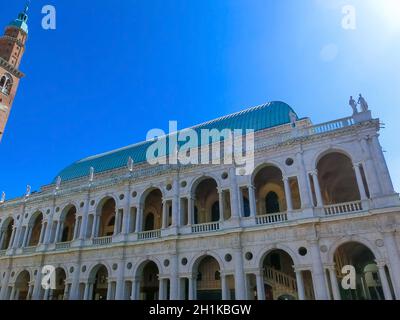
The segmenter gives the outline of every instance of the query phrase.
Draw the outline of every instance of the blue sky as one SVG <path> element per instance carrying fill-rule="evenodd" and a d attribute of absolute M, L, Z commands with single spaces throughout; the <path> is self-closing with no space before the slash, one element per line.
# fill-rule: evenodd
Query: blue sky
<path fill-rule="evenodd" d="M 348 97 L 362 92 L 367 99 L 375 117 L 379 117 L 386 127 L 382 132 L 381 140 L 396 189 L 400 191 L 400 150 L 398 146 L 400 111 L 400 0 L 281 0 L 106 0 L 88 1 L 34 0 L 29 15 L 30 35 L 21 69 L 27 75 L 21 82 L 4 138 L 0 145 L 0 191 L 5 190 L 8 199 L 22 195 L 28 183 L 35 190 L 52 181 L 62 168 L 81 158 L 144 140 L 148 131 L 153 128 L 168 129 L 168 120 L 177 120 L 181 128 L 269 101 L 278 100 L 285 101 L 294 108 L 300 117 L 308 116 L 316 123 L 349 116 Z M 25 2 L 0 0 L 0 27 L 4 26 L 18 15 Z M 41 7 L 50 3 L 57 8 L 57 30 L 48 31 L 41 28 Z M 342 29 L 342 7 L 348 3 L 356 8 L 356 30 Z"/>

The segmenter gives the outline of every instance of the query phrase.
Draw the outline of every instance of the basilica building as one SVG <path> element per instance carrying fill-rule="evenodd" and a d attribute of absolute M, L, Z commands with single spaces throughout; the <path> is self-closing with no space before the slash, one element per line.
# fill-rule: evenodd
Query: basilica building
<path fill-rule="evenodd" d="M 348 117 L 314 125 L 309 117 L 300 118 L 290 106 L 283 102 L 271 102 L 198 125 L 193 128 L 255 130 L 254 170 L 248 174 L 238 174 L 234 164 L 189 165 L 175 164 L 150 165 L 145 159 L 149 141 L 79 160 L 55 174 L 55 180 L 34 193 L 28 191 L 24 197 L 8 200 L 3 198 L 0 204 L 0 300 L 294 300 L 333 300 L 400 299 L 400 199 L 394 189 L 379 140 L 380 123 L 366 107 Z M 42 286 L 43 270 L 46 265 L 54 268 L 55 281 L 49 289 Z M 342 285 L 349 282 L 354 284 L 349 287 Z"/>

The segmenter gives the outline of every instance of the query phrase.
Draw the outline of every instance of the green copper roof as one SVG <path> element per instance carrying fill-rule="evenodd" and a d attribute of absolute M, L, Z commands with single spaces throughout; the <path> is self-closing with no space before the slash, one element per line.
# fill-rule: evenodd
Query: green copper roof
<path fill-rule="evenodd" d="M 19 14 L 17 19 L 13 20 L 15 21 L 10 22 L 9 26 L 14 26 L 21 29 L 26 33 L 28 34 L 28 24 L 27 26 L 28 16 L 27 14 L 29 7 L 28 3 L 25 7 L 24 11 Z"/>
<path fill-rule="evenodd" d="M 271 102 L 266 104 L 229 115 L 201 124 L 191 128 L 198 132 L 202 129 L 216 129 L 220 130 L 225 129 L 243 129 L 241 130 L 251 129 L 257 131 L 289 123 L 291 122 L 289 114 L 291 112 L 295 113 L 291 107 L 283 102 Z M 146 153 L 147 149 L 154 141 L 146 141 L 116 150 L 79 160 L 61 171 L 58 175 L 64 181 L 80 178 L 85 176 L 89 176 L 90 168 L 93 167 L 95 173 L 99 173 L 124 167 L 126 167 L 130 156 L 135 164 L 146 162 Z"/>

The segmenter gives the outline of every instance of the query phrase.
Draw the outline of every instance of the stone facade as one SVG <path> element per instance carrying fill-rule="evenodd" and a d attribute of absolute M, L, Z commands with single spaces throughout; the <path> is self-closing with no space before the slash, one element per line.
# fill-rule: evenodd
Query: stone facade
<path fill-rule="evenodd" d="M 139 165 L 132 171 L 124 168 L 85 178 L 44 186 L 40 192 L 0 204 L 0 299 L 8 299 L 191 299 L 201 298 L 246 299 L 400 299 L 400 238 L 398 234 L 400 205 L 399 197 L 394 190 L 378 138 L 379 120 L 371 118 L 369 113 L 316 125 L 308 119 L 297 120 L 295 128 L 290 123 L 256 132 L 255 160 L 256 168 L 252 175 L 237 176 L 233 165 L 191 166 L 161 166 Z M 353 263 L 357 271 L 356 289 L 345 292 L 341 286 L 341 267 Z M 57 287 L 45 290 L 41 287 L 42 268 L 45 264 L 56 267 Z"/>

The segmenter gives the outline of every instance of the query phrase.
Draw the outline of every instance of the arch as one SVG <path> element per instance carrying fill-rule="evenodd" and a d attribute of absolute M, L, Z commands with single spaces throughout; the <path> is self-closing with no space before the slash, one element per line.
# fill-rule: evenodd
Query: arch
<path fill-rule="evenodd" d="M 144 220 L 142 224 L 142 229 L 146 231 L 162 229 L 162 223 L 164 212 L 164 207 L 165 203 L 163 203 L 163 193 L 161 189 L 153 187 L 148 189 L 142 194 L 143 198 L 142 197 L 143 210 L 142 215 L 143 213 L 142 219 Z M 146 226 L 145 224 L 147 219 L 151 219 L 151 214 L 153 217 L 153 223 Z M 169 214 L 166 212 L 167 216 Z"/>
<path fill-rule="evenodd" d="M 37 246 L 40 242 L 41 241 L 40 237 L 42 236 L 43 220 L 44 214 L 40 211 L 36 211 L 31 217 L 28 224 L 28 231 L 30 234 L 28 241 L 28 246 Z"/>
<path fill-rule="evenodd" d="M 200 183 L 208 179 L 210 179 L 214 180 L 218 189 L 220 186 L 220 182 L 218 177 L 212 173 L 207 173 L 207 175 L 203 175 L 194 179 L 189 187 L 190 192 L 191 196 L 193 196 L 195 195 L 195 191 Z"/>
<path fill-rule="evenodd" d="M 216 252 L 212 251 L 205 251 L 207 252 L 203 252 L 196 255 L 192 258 L 189 265 L 190 270 L 193 274 L 198 267 L 198 265 L 204 257 L 210 256 L 214 258 L 218 263 L 222 271 L 224 267 L 224 263 L 223 261 Z"/>
<path fill-rule="evenodd" d="M 139 292 L 139 300 L 158 300 L 159 296 L 159 288 L 160 290 L 159 281 L 159 275 L 161 271 L 159 264 L 153 260 L 148 259 L 141 262 L 138 266 L 135 272 L 136 276 L 140 279 Z"/>
<path fill-rule="evenodd" d="M 114 224 L 109 224 L 110 220 L 114 217 L 115 218 L 116 214 L 117 202 L 113 196 L 105 196 L 98 204 L 96 210 L 99 220 L 98 228 L 95 235 L 97 237 L 101 237 L 110 236 L 114 234 L 115 219 L 114 220 Z"/>
<path fill-rule="evenodd" d="M 151 262 L 155 263 L 157 266 L 159 271 L 161 272 L 162 270 L 162 265 L 160 261 L 157 258 L 153 257 L 150 260 L 149 258 L 141 259 L 137 264 L 136 262 L 136 267 L 132 270 L 134 270 L 133 273 L 134 277 L 140 277 L 140 276 L 143 271 L 144 266 L 148 263 Z"/>
<path fill-rule="evenodd" d="M 75 205 L 69 204 L 63 210 L 60 216 L 59 224 L 60 223 L 62 228 L 60 236 L 61 236 L 61 242 L 69 242 L 73 240 L 76 221 L 77 209 Z"/>
<path fill-rule="evenodd" d="M 90 300 L 106 300 L 107 298 L 109 288 L 108 283 L 108 279 L 111 273 L 109 268 L 106 264 L 100 263 L 92 267 L 90 271 L 88 281 L 88 285 L 90 286 L 90 290 L 89 294 Z"/>
<path fill-rule="evenodd" d="M 196 276 L 197 283 L 196 288 L 196 295 L 197 299 L 202 300 L 222 300 L 222 294 L 221 271 L 223 265 L 221 265 L 220 261 L 212 255 L 205 254 L 197 258 L 193 266 L 192 274 Z"/>
<path fill-rule="evenodd" d="M 0 78 L 0 91 L 5 94 L 8 95 L 9 95 L 12 89 L 13 83 L 13 79 L 11 75 L 7 73 L 4 73 Z"/>
<path fill-rule="evenodd" d="M 267 167 L 274 167 L 280 170 L 282 174 L 282 175 L 286 175 L 286 173 L 285 168 L 281 166 L 282 165 L 277 162 L 272 160 L 268 160 L 270 161 L 260 163 L 257 165 L 255 167 L 251 175 L 251 184 L 254 185 L 254 180 L 258 173 L 262 170 Z"/>
<path fill-rule="evenodd" d="M 279 250 L 283 251 L 290 256 L 294 264 L 295 265 L 299 264 L 299 261 L 296 253 L 289 247 L 285 245 L 281 244 L 277 245 L 275 245 L 267 247 L 267 248 L 260 251 L 257 256 L 255 260 L 258 264 L 258 268 L 261 269 L 263 268 L 263 263 L 266 257 L 266 256 L 275 250 Z"/>
<path fill-rule="evenodd" d="M 0 250 L 4 250 L 9 248 L 12 238 L 11 240 L 13 229 L 13 228 L 15 221 L 13 217 L 7 217 L 3 222 L 0 229 Z"/>
<path fill-rule="evenodd" d="M 321 157 L 319 159 L 316 167 L 318 171 L 318 179 L 323 199 L 325 205 L 357 201 L 361 199 L 360 193 L 355 172 L 353 168 L 353 161 L 349 156 L 342 152 L 327 152 Z"/>
<path fill-rule="evenodd" d="M 259 167 L 255 174 L 252 178 L 252 182 L 255 189 L 256 205 L 256 211 L 257 215 L 264 215 L 278 212 L 268 212 L 266 205 L 266 198 L 268 194 L 272 195 L 272 192 L 277 195 L 277 199 L 276 199 L 279 203 L 279 212 L 283 212 L 287 210 L 287 204 L 285 191 L 283 179 L 283 172 L 278 166 L 267 164 L 264 165 Z"/>
<path fill-rule="evenodd" d="M 197 216 L 197 223 L 202 223 L 215 222 L 213 219 L 213 212 L 215 215 L 215 208 L 214 206 L 216 202 L 219 202 L 218 186 L 218 182 L 213 178 L 208 176 L 204 176 L 199 178 L 193 186 L 194 188 L 192 191 L 192 196 L 194 200 L 194 207 L 196 208 Z"/>
<path fill-rule="evenodd" d="M 161 193 L 163 199 L 164 197 L 164 193 L 162 189 L 157 187 L 152 186 L 147 188 L 142 192 L 142 193 L 139 198 L 139 203 L 144 204 L 145 201 L 149 194 L 154 191 L 157 190 Z"/>
<path fill-rule="evenodd" d="M 379 250 L 372 242 L 365 238 L 360 237 L 360 236 L 353 235 L 351 236 L 345 236 L 337 240 L 332 244 L 331 245 L 327 253 L 327 257 L 329 265 L 330 264 L 334 264 L 334 255 L 338 248 L 344 244 L 351 242 L 354 242 L 359 243 L 363 245 L 369 249 L 373 254 L 377 260 L 384 260 L 384 256 L 383 255 Z"/>
<path fill-rule="evenodd" d="M 56 288 L 51 290 L 50 295 L 50 300 L 64 300 L 64 296 L 66 284 L 65 282 L 67 278 L 67 273 L 65 269 L 63 267 L 59 266 L 60 267 L 57 267 L 55 271 L 56 275 Z"/>
<path fill-rule="evenodd" d="M 313 170 L 317 168 L 317 164 L 322 158 L 328 154 L 333 153 L 340 153 L 347 157 L 352 161 L 354 161 L 353 157 L 352 152 L 351 150 L 347 150 L 344 146 L 333 146 L 335 147 L 330 147 L 326 149 L 320 150 L 321 151 L 315 153 L 311 161 L 311 163 L 312 167 L 309 169 Z"/>
<path fill-rule="evenodd" d="M 29 289 L 29 285 L 31 280 L 31 276 L 29 271 L 25 270 L 22 270 L 17 276 L 14 284 L 15 288 L 15 297 L 12 297 L 16 300 L 27 300 L 31 297 L 28 296 Z"/>
<path fill-rule="evenodd" d="M 379 271 L 377 266 L 376 257 L 373 252 L 368 246 L 356 241 L 348 241 L 339 245 L 334 252 L 335 281 L 341 282 L 344 277 L 348 275 L 348 273 L 343 274 L 341 269 L 345 266 L 351 266 L 352 270 L 350 274 L 354 277 L 352 280 L 354 287 L 344 291 L 340 285 L 339 287 L 339 294 L 343 300 L 385 300 L 385 298 L 393 298 L 391 297 L 386 297 L 383 287 L 382 275 Z"/>

